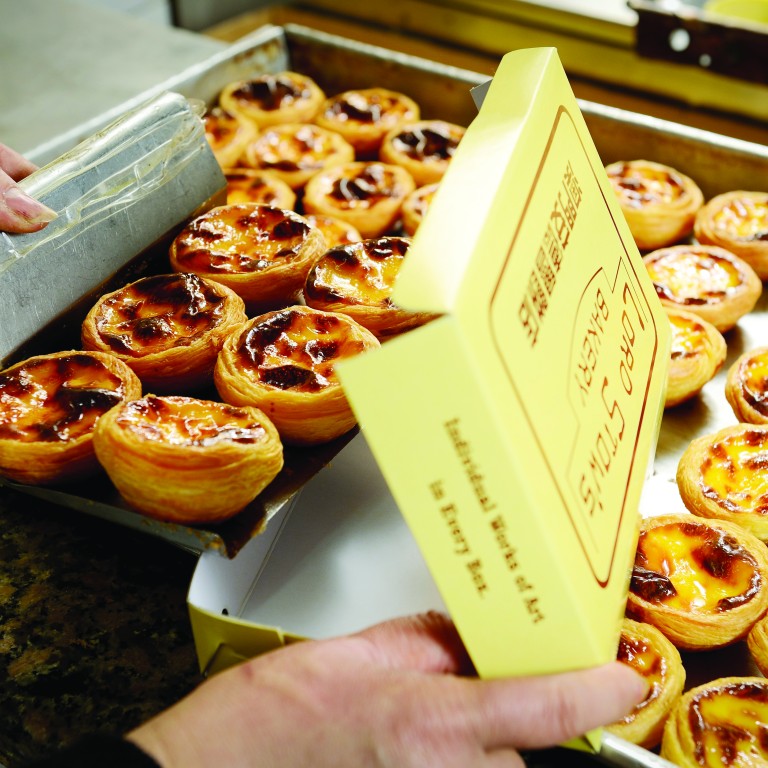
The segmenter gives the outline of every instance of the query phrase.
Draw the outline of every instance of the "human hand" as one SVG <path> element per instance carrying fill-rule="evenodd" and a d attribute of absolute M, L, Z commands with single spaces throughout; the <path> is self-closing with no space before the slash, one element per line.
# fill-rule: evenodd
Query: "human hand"
<path fill-rule="evenodd" d="M 589 670 L 547 676 L 492 680 L 468 677 L 472 668 L 455 629 L 447 616 L 433 613 L 391 621 L 343 638 L 298 643 L 258 657 L 210 678 L 183 700 L 126 736 L 166 768 L 210 766 L 252 766 L 260 768 L 373 768 L 524 766 L 517 750 L 556 746 L 593 728 L 619 720 L 648 693 L 646 685 L 628 666 L 616 662 Z"/>
<path fill-rule="evenodd" d="M 24 193 L 16 183 L 36 170 L 36 166 L 6 145 L 0 144 L 0 231 L 17 233 L 38 231 L 58 215 L 48 207 Z"/>

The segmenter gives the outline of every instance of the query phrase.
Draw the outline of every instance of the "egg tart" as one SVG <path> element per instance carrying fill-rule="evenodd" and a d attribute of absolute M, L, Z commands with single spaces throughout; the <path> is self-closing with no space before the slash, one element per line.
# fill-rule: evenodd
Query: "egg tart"
<path fill-rule="evenodd" d="M 72 350 L 31 357 L 0 372 L 0 475 L 16 482 L 38 485 L 81 479 L 99 469 L 92 442 L 94 426 L 102 415 L 122 401 L 141 397 L 141 384 L 137 376 L 124 362 L 109 354 Z"/>
<path fill-rule="evenodd" d="M 760 766 L 768 764 L 768 742 L 765 734 L 768 721 L 768 680 L 758 677 L 745 676 L 741 677 L 721 677 L 687 691 L 673 708 L 665 727 L 661 749 L 661 757 L 682 768 L 710 768 Z"/>
<path fill-rule="evenodd" d="M 416 187 L 409 173 L 399 166 L 376 162 L 355 162 L 334 167 L 313 176 L 306 185 L 303 200 L 304 212 L 312 214 L 327 215 L 345 220 L 357 229 L 364 238 L 378 237 L 391 229 L 398 219 L 403 201 Z"/>
<path fill-rule="evenodd" d="M 753 309 L 762 292 L 762 283 L 754 271 L 746 262 L 724 249 L 713 246 L 693 244 L 673 246 L 656 250 L 644 256 L 643 260 L 661 303 L 667 307 L 687 310 L 696 314 L 723 332 L 733 327 L 738 320 Z"/>
<path fill-rule="evenodd" d="M 696 214 L 703 204 L 704 200 L 702 191 L 692 179 L 669 166 L 645 160 L 618 161 L 606 166 L 606 171 L 630 230 L 639 250 L 652 250 L 679 242 L 691 234 Z"/>
<path fill-rule="evenodd" d="M 630 667 L 647 681 L 650 689 L 644 700 L 634 707 L 632 711 L 620 721 L 610 725 L 605 729 L 624 739 L 647 749 L 653 749 L 660 743 L 665 723 L 671 709 L 675 705 L 683 691 L 686 675 L 680 654 L 673 644 L 656 628 L 649 624 L 624 618 L 622 626 L 616 659 Z"/>
<path fill-rule="evenodd" d="M 754 624 L 747 637 L 747 645 L 752 659 L 759 670 L 764 676 L 768 676 L 768 616 L 763 616 L 759 621 Z"/>
<path fill-rule="evenodd" d="M 204 115 L 203 119 L 206 138 L 220 166 L 224 168 L 237 165 L 246 146 L 256 135 L 257 129 L 252 122 L 241 119 L 216 105 Z"/>
<path fill-rule="evenodd" d="M 245 300 L 248 310 L 252 312 L 292 303 L 299 295 L 309 270 L 314 262 L 325 250 L 325 242 L 320 230 L 309 225 L 305 219 L 295 212 L 270 206 L 243 203 L 216 207 L 193 220 L 175 238 L 170 247 L 170 263 L 175 270 L 195 273 L 228 286 Z"/>
<path fill-rule="evenodd" d="M 672 407 L 686 401 L 700 392 L 704 385 L 713 378 L 722 366 L 726 358 L 727 346 L 724 337 L 714 326 L 693 313 L 677 309 L 667 309 L 666 312 L 669 319 L 672 332 L 671 339 L 671 357 L 667 377 L 665 407 Z"/>
<path fill-rule="evenodd" d="M 293 209 L 296 203 L 296 194 L 290 186 L 277 176 L 267 171 L 261 171 L 243 167 L 223 168 L 227 184 L 227 197 L 226 201 L 228 205 L 235 205 L 243 203 L 254 203 L 272 206 L 283 209 Z"/>
<path fill-rule="evenodd" d="M 358 159 L 371 159 L 377 156 L 385 135 L 394 128 L 402 124 L 420 120 L 420 108 L 415 101 L 403 93 L 378 87 L 364 89 L 349 90 L 327 98 L 321 106 L 315 118 L 315 122 L 322 127 L 339 133 L 354 147 Z"/>
<path fill-rule="evenodd" d="M 389 131 L 385 136 L 379 151 L 379 157 L 382 162 L 403 166 L 411 175 L 418 187 L 438 182 L 442 179 L 457 148 L 466 131 L 464 127 L 440 120 L 424 120 L 404 124 Z"/>
<path fill-rule="evenodd" d="M 427 212 L 439 185 L 438 183 L 434 183 L 419 187 L 407 196 L 403 202 L 401 210 L 402 227 L 406 234 L 413 236 L 416 232 Z"/>
<path fill-rule="evenodd" d="M 763 541 L 768 542 L 768 475 L 765 471 L 765 463 L 768 450 L 768 424 L 754 424 L 740 423 L 694 439 L 682 454 L 678 465 L 677 482 L 680 495 L 686 507 L 693 513 L 702 517 L 725 520 L 739 525 Z"/>
<path fill-rule="evenodd" d="M 410 246 L 410 239 L 398 237 L 381 237 L 330 249 L 317 261 L 308 274 L 304 290 L 305 303 L 309 306 L 321 310 L 346 314 L 368 329 L 380 339 L 393 335 L 422 324 L 434 316 L 430 314 L 410 311 L 397 306 L 391 298 L 396 278 Z"/>
<path fill-rule="evenodd" d="M 763 543 L 742 527 L 726 521 L 705 519 L 684 513 L 647 518 L 642 520 L 627 604 L 627 617 L 654 625 L 679 649 L 700 650 L 726 646 L 743 638 L 768 607 L 768 551 Z"/>
<path fill-rule="evenodd" d="M 351 225 L 344 220 L 333 217 L 323 215 L 305 214 L 305 219 L 313 226 L 317 227 L 322 233 L 324 237 L 327 249 L 360 241 L 363 239 L 359 232 Z"/>
<path fill-rule="evenodd" d="M 283 441 L 290 444 L 309 445 L 326 442 L 347 432 L 355 426 L 356 421 L 335 373 L 335 367 L 339 361 L 377 347 L 380 343 L 372 333 L 345 315 L 325 312 L 297 305 L 258 316 L 230 335 L 220 353 L 214 375 L 217 390 L 224 401 L 236 405 L 253 405 L 264 411 L 275 424 Z"/>
<path fill-rule="evenodd" d="M 768 347 L 759 347 L 743 354 L 729 367 L 725 388 L 725 395 L 738 421 L 756 424 L 768 424 Z"/>
<path fill-rule="evenodd" d="M 313 79 L 305 75 L 290 71 L 276 73 L 266 73 L 259 76 L 230 83 L 223 88 L 219 95 L 219 105 L 232 114 L 251 121 L 261 128 L 282 123 L 308 122 L 314 118 L 325 99 L 325 94 Z"/>
<path fill-rule="evenodd" d="M 320 171 L 333 166 L 355 161 L 355 150 L 339 133 L 322 128 L 314 124 L 291 123 L 272 126 L 264 129 L 245 149 L 243 163 L 249 167 L 271 171 L 277 175 L 293 189 L 298 189 L 304 186 L 311 176 Z"/>
<path fill-rule="evenodd" d="M 218 402 L 187 397 L 147 395 L 114 408 L 100 420 L 93 437 L 96 455 L 117 489 L 131 507 L 153 518 L 184 524 L 211 523 L 227 519 L 243 509 L 273 480 L 283 466 L 283 447 L 275 427 L 261 411 L 252 407 L 236 407 Z"/>
<path fill-rule="evenodd" d="M 751 265 L 762 280 L 768 279 L 768 192 L 742 191 L 732 191 L 717 196 L 708 201 L 697 214 L 694 229 L 695 236 L 700 242 L 720 246 L 731 251 Z"/>

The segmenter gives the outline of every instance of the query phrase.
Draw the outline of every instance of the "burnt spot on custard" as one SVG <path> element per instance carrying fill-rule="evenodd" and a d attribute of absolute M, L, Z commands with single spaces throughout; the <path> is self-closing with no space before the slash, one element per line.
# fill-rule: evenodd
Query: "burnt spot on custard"
<path fill-rule="evenodd" d="M 236 118 L 224 110 L 220 107 L 216 107 L 209 112 L 203 117 L 205 132 L 214 145 L 228 140 L 237 131 L 238 125 Z"/>
<path fill-rule="evenodd" d="M 701 291 L 698 295 L 681 297 L 676 294 L 669 286 L 653 279 L 654 288 L 658 296 L 663 299 L 667 299 L 683 305 L 696 306 L 721 303 L 728 295 L 730 289 L 712 289 Z M 728 272 L 733 272 L 735 268 L 734 264 L 727 259 L 701 251 L 693 250 L 686 252 L 686 259 L 689 255 L 696 258 L 697 268 L 703 272 L 710 272 L 718 267 Z"/>
<path fill-rule="evenodd" d="M 641 174 L 637 174 L 634 168 L 628 163 L 618 164 L 611 172 L 611 179 L 614 185 L 620 192 L 623 200 L 630 207 L 640 208 L 646 205 L 658 203 L 663 199 L 653 187 L 654 178 L 646 178 Z M 671 192 L 672 197 L 680 197 L 684 190 L 684 185 L 681 179 L 675 174 L 665 171 L 654 171 Z"/>
<path fill-rule="evenodd" d="M 149 351 L 177 346 L 188 346 L 223 319 L 224 298 L 215 287 L 194 274 L 179 273 L 142 278 L 104 301 L 96 318 L 96 325 L 102 340 L 112 351 L 128 355 L 142 355 Z"/>
<path fill-rule="evenodd" d="M 368 164 L 352 177 L 343 176 L 335 180 L 329 193 L 331 198 L 341 203 L 362 202 L 374 205 L 377 201 L 395 196 L 396 190 L 394 176 L 382 164 Z"/>
<path fill-rule="evenodd" d="M 393 137 L 393 148 L 400 153 L 417 160 L 427 159 L 442 160 L 449 160 L 454 154 L 459 142 L 457 137 L 446 127 L 434 126 L 430 127 L 416 127 L 402 131 Z"/>
<path fill-rule="evenodd" d="M 666 662 L 663 656 L 654 649 L 652 645 L 640 638 L 633 638 L 621 633 L 617 653 L 617 660 L 631 667 L 637 673 L 644 677 L 649 684 L 649 689 L 645 699 L 641 702 L 624 718 L 622 722 L 630 722 L 635 719 L 638 712 L 660 696 L 662 689 L 661 681 L 666 673 Z M 643 658 L 645 663 L 638 663 L 639 658 Z M 649 655 L 652 661 L 647 663 Z"/>
<path fill-rule="evenodd" d="M 64 442 L 89 431 L 99 416 L 120 402 L 125 391 L 122 379 L 110 371 L 100 360 L 86 353 L 74 353 L 66 356 L 34 358 L 9 372 L 0 375 L 0 405 L 5 404 L 5 408 L 0 407 L 0 438 L 50 442 Z M 30 399 L 34 399 L 34 420 L 25 419 L 23 424 L 14 415 L 13 401 L 19 401 L 28 404 L 20 412 L 27 417 Z M 85 380 L 93 383 L 76 383 Z"/>
<path fill-rule="evenodd" d="M 232 92 L 232 96 L 239 101 L 258 105 L 263 111 L 273 111 L 293 104 L 298 101 L 310 99 L 311 95 L 310 89 L 304 84 L 289 76 L 268 74 L 246 82 Z"/>
<path fill-rule="evenodd" d="M 383 101 L 379 98 L 356 92 L 337 97 L 330 103 L 325 113 L 327 117 L 361 123 L 375 124 L 381 120 L 383 114 L 390 106 L 388 102 Z"/>
<path fill-rule="evenodd" d="M 758 363 L 765 359 L 764 354 L 747 360 L 742 365 L 739 372 L 739 379 L 742 383 L 742 393 L 745 400 L 752 408 L 762 414 L 768 414 L 768 379 L 761 376 L 750 375 L 750 368 L 756 363 Z"/>

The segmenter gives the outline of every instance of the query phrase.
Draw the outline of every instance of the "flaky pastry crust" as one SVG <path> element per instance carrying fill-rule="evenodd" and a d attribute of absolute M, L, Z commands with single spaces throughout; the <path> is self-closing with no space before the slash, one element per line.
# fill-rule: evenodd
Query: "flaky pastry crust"
<path fill-rule="evenodd" d="M 308 274 L 304 290 L 305 301 L 308 306 L 321 310 L 346 314 L 371 331 L 381 340 L 422 324 L 433 318 L 432 314 L 406 310 L 396 305 L 391 298 L 397 276 L 410 246 L 410 239 L 397 237 L 381 237 L 330 249 L 317 261 Z"/>
<path fill-rule="evenodd" d="M 306 214 L 305 219 L 313 226 L 317 227 L 322 233 L 325 239 L 326 249 L 361 241 L 363 239 L 360 233 L 349 223 L 339 218 L 318 214 Z"/>
<path fill-rule="evenodd" d="M 752 191 L 732 191 L 717 196 L 708 201 L 697 214 L 694 229 L 695 236 L 701 242 L 722 247 L 734 253 L 748 263 L 762 280 L 768 279 L 768 192 Z"/>
<path fill-rule="evenodd" d="M 218 352 L 226 336 L 246 319 L 243 300 L 226 286 L 191 273 L 176 273 L 144 277 L 101 297 L 87 314 L 80 330 L 84 349 L 110 353 L 128 364 L 140 378 L 145 388 L 161 392 L 188 392 L 209 385 Z"/>
<path fill-rule="evenodd" d="M 649 624 L 624 618 L 616 659 L 629 666 L 649 684 L 649 691 L 644 700 L 634 707 L 632 711 L 619 722 L 606 726 L 607 730 L 624 739 L 647 749 L 653 749 L 660 743 L 665 723 L 670 711 L 678 700 L 684 688 L 686 673 L 678 650 L 657 628 Z"/>
<path fill-rule="evenodd" d="M 301 189 L 313 175 L 323 170 L 356 160 L 354 148 L 338 133 L 313 124 L 291 123 L 271 126 L 264 129 L 244 149 L 243 164 L 253 168 L 272 171 L 293 189 Z"/>
<path fill-rule="evenodd" d="M 141 384 L 135 373 L 122 361 L 110 354 L 72 350 L 31 357 L 0 372 L 0 475 L 20 483 L 42 485 L 81 479 L 99 470 L 92 440 L 94 427 L 102 415 L 121 401 L 141 397 Z"/>
<path fill-rule="evenodd" d="M 384 137 L 379 152 L 379 157 L 382 162 L 399 165 L 409 172 L 419 187 L 438 182 L 442 179 L 458 146 L 466 131 L 463 126 L 440 120 L 422 120 L 403 124 L 389 131 Z"/>
<path fill-rule="evenodd" d="M 215 106 L 204 115 L 203 119 L 206 138 L 220 166 L 224 168 L 237 165 L 248 143 L 256 137 L 257 127 L 252 123 L 228 112 L 219 106 Z"/>
<path fill-rule="evenodd" d="M 732 364 L 728 371 L 725 388 L 725 395 L 738 421 L 756 424 L 768 424 L 768 347 L 760 347 L 744 353 Z"/>
<path fill-rule="evenodd" d="M 245 203 L 253 203 L 266 205 L 283 209 L 294 209 L 296 202 L 296 195 L 292 188 L 276 175 L 270 172 L 241 167 L 223 168 L 227 183 L 227 205 L 235 205 Z"/>
<path fill-rule="evenodd" d="M 768 616 L 765 616 L 754 624 L 747 637 L 747 643 L 748 649 L 753 660 L 758 669 L 764 676 L 768 676 Z"/>
<path fill-rule="evenodd" d="M 322 233 L 294 211 L 262 205 L 244 204 L 215 207 L 192 221 L 175 238 L 170 249 L 170 264 L 176 271 L 191 272 L 226 285 L 245 300 L 247 309 L 251 313 L 292 303 L 298 298 L 309 270 L 314 262 L 326 249 Z"/>
<path fill-rule="evenodd" d="M 730 252 L 716 246 L 691 244 L 674 246 L 656 250 L 644 256 L 643 260 L 662 304 L 667 307 L 686 310 L 692 312 L 713 325 L 722 332 L 729 330 L 746 314 L 753 309 L 762 292 L 762 283 L 753 269 L 744 261 Z"/>
<path fill-rule="evenodd" d="M 264 411 L 275 424 L 283 441 L 290 444 L 309 445 L 327 442 L 347 432 L 355 426 L 356 420 L 335 373 L 335 366 L 340 360 L 379 347 L 379 341 L 372 333 L 345 315 L 325 312 L 298 305 L 257 316 L 231 334 L 221 349 L 214 374 L 216 387 L 223 401 L 237 405 L 254 405 Z"/>
<path fill-rule="evenodd" d="M 680 495 L 686 507 L 693 513 L 702 517 L 728 521 L 744 528 L 763 541 L 768 543 L 768 477 L 764 469 L 764 458 L 768 449 L 768 425 L 740 423 L 694 439 L 682 454 L 678 465 L 677 482 Z"/>
<path fill-rule="evenodd" d="M 227 519 L 241 510 L 273 480 L 283 466 L 283 448 L 276 429 L 264 413 L 253 407 L 236 407 L 213 401 L 177 396 L 160 397 L 148 395 L 113 408 L 99 422 L 93 438 L 96 455 L 119 492 L 133 508 L 154 518 L 184 524 L 211 523 Z"/>
<path fill-rule="evenodd" d="M 315 122 L 322 127 L 340 133 L 355 149 L 357 159 L 370 159 L 377 156 L 384 137 L 392 129 L 404 123 L 420 120 L 420 109 L 417 103 L 406 94 L 379 87 L 374 88 L 349 90 L 327 98 L 321 106 L 315 118 Z"/>
<path fill-rule="evenodd" d="M 667 308 L 666 312 L 672 329 L 670 364 L 668 369 L 665 407 L 672 407 L 684 402 L 698 394 L 706 383 L 711 380 L 723 365 L 727 354 L 727 344 L 722 334 L 712 325 L 691 312 Z"/>
<path fill-rule="evenodd" d="M 403 229 L 408 235 L 413 236 L 416 232 L 427 212 L 437 190 L 439 183 L 435 183 L 419 187 L 409 194 L 403 202 L 401 209 L 401 216 Z"/>
<path fill-rule="evenodd" d="M 283 123 L 309 122 L 314 118 L 325 99 L 325 94 L 311 77 L 291 71 L 268 73 L 252 78 L 233 82 L 226 85 L 219 94 L 219 105 L 232 114 L 251 121 L 260 128 Z"/>
<path fill-rule="evenodd" d="M 752 766 L 765 765 L 768 761 L 768 745 L 765 738 L 765 724 L 768 720 L 768 680 L 758 677 L 745 676 L 741 677 L 723 677 L 693 688 L 684 694 L 675 706 L 667 721 L 662 739 L 661 756 L 681 768 L 721 768 L 725 766 Z"/>
<path fill-rule="evenodd" d="M 702 650 L 726 646 L 743 638 L 768 607 L 768 552 L 764 544 L 741 526 L 722 520 L 710 520 L 683 513 L 648 518 L 642 521 L 627 603 L 627 617 L 654 625 L 679 649 Z"/>
<path fill-rule="evenodd" d="M 355 162 L 334 167 L 313 176 L 306 185 L 303 202 L 305 212 L 318 215 L 327 215 L 345 220 L 357 229 L 364 238 L 378 237 L 390 230 L 398 219 L 403 201 L 416 187 L 409 173 L 399 166 L 376 162 Z"/>

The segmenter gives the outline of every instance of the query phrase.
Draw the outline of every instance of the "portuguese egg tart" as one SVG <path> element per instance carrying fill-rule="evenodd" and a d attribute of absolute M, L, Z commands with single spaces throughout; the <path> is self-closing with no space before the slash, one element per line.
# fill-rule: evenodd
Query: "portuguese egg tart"
<path fill-rule="evenodd" d="M 141 384 L 137 376 L 124 362 L 109 354 L 72 350 L 31 357 L 0 372 L 0 475 L 17 482 L 38 485 L 81 479 L 99 469 L 92 443 L 94 427 L 100 417 L 123 400 L 141 397 Z"/>
<path fill-rule="evenodd" d="M 401 211 L 401 215 L 403 230 L 409 235 L 413 237 L 427 212 L 437 190 L 439 183 L 434 183 L 419 187 L 406 197 L 402 204 Z"/>
<path fill-rule="evenodd" d="M 251 312 L 293 303 L 300 293 L 310 267 L 325 250 L 325 242 L 320 230 L 309 225 L 305 219 L 295 212 L 270 206 L 243 203 L 216 207 L 191 221 L 175 238 L 170 247 L 170 265 L 177 271 L 195 273 L 228 286 L 245 300 L 247 308 Z"/>
<path fill-rule="evenodd" d="M 213 370 L 219 350 L 229 332 L 246 320 L 244 301 L 226 286 L 190 273 L 174 273 L 145 277 L 101 297 L 89 311 L 82 325 L 81 335 L 84 348 L 110 353 L 127 363 L 140 378 L 145 388 L 163 392 L 190 391 L 210 384 Z"/>
<path fill-rule="evenodd" d="M 256 138 L 247 145 L 244 154 L 243 164 L 253 168 L 268 170 L 276 174 L 293 189 L 298 189 L 304 186 L 311 176 L 320 171 L 333 166 L 355 161 L 355 150 L 339 133 L 322 128 L 314 124 L 291 123 L 272 126 L 262 130 Z"/>
<path fill-rule="evenodd" d="M 729 367 L 725 388 L 726 398 L 739 422 L 758 424 L 768 424 L 768 347 L 760 347 L 744 353 Z"/>
<path fill-rule="evenodd" d="M 704 201 L 702 191 L 692 179 L 669 166 L 641 159 L 630 161 L 619 161 L 606 166 L 606 171 L 630 230 L 639 250 L 652 250 L 676 243 L 689 236 L 693 228 L 695 218 Z"/>
<path fill-rule="evenodd" d="M 686 675 L 679 651 L 658 629 L 649 624 L 624 618 L 622 625 L 617 655 L 619 661 L 629 666 L 647 681 L 650 690 L 645 698 L 624 719 L 606 727 L 607 730 L 624 739 L 648 749 L 654 748 L 660 743 L 665 723 L 670 711 L 681 695 L 685 684 Z"/>
<path fill-rule="evenodd" d="M 627 603 L 627 616 L 654 625 L 679 649 L 700 650 L 726 646 L 743 638 L 768 607 L 768 552 L 764 544 L 740 525 L 720 520 L 710 520 L 683 513 L 648 518 L 642 521 Z"/>
<path fill-rule="evenodd" d="M 206 138 L 219 164 L 223 168 L 234 166 L 238 164 L 246 146 L 257 135 L 257 128 L 253 123 L 230 113 L 216 105 L 204 115 L 203 119 Z"/>
<path fill-rule="evenodd" d="M 296 194 L 290 186 L 276 175 L 270 172 L 241 167 L 223 168 L 227 184 L 227 205 L 234 205 L 245 203 L 256 203 L 284 209 L 293 209 L 296 203 Z"/>
<path fill-rule="evenodd" d="M 751 266 L 762 280 L 768 279 L 768 192 L 742 191 L 732 191 L 717 196 L 708 201 L 697 214 L 694 229 L 695 236 L 701 242 L 723 247 L 739 256 Z"/>
<path fill-rule="evenodd" d="M 670 365 L 668 369 L 665 407 L 673 407 L 695 396 L 718 372 L 726 359 L 727 347 L 725 339 L 715 327 L 695 314 L 683 310 L 666 308 L 666 312 L 669 319 L 672 332 Z"/>
<path fill-rule="evenodd" d="M 759 670 L 764 676 L 768 676 L 768 614 L 754 624 L 747 637 L 747 645 L 752 658 L 755 664 Z"/>
<path fill-rule="evenodd" d="M 218 402 L 180 396 L 150 396 L 126 402 L 111 410 L 100 420 L 94 433 L 94 445 L 97 457 L 122 497 L 135 509 L 154 518 L 184 524 L 211 523 L 227 519 L 241 510 L 261 492 L 279 472 L 283 464 L 283 447 L 275 427 L 261 411 L 252 407 L 236 407 Z"/>
<path fill-rule="evenodd" d="M 740 423 L 694 439 L 682 454 L 678 465 L 677 482 L 680 495 L 686 507 L 693 513 L 702 517 L 729 521 L 739 525 L 763 541 L 768 542 L 768 475 L 765 471 L 765 457 L 768 450 L 768 425 Z"/>
<path fill-rule="evenodd" d="M 230 113 L 251 121 L 261 128 L 282 123 L 308 122 L 313 119 L 325 100 L 325 94 L 311 77 L 290 70 L 277 73 L 266 73 L 259 76 L 230 83 L 223 88 L 219 95 L 219 105 Z"/>
<path fill-rule="evenodd" d="M 710 768 L 760 766 L 768 764 L 768 743 L 765 736 L 766 723 L 768 723 L 768 680 L 758 677 L 745 676 L 741 677 L 722 677 L 691 689 L 682 696 L 673 709 L 666 723 L 661 746 L 661 757 L 682 768 Z"/>
<path fill-rule="evenodd" d="M 317 227 L 322 233 L 324 237 L 327 249 L 360 241 L 363 239 L 359 232 L 351 225 L 344 220 L 333 217 L 323 215 L 305 214 L 305 219 L 313 226 Z"/>
<path fill-rule="evenodd" d="M 673 246 L 656 250 L 644 256 L 643 260 L 661 303 L 666 307 L 682 309 L 695 313 L 722 332 L 729 330 L 746 314 L 753 309 L 762 292 L 762 284 L 756 273 L 746 262 L 724 249 L 713 246 L 693 244 Z"/>
<path fill-rule="evenodd" d="M 418 121 L 420 117 L 420 108 L 415 101 L 403 93 L 379 87 L 351 90 L 326 98 L 315 117 L 315 122 L 322 127 L 340 133 L 355 149 L 357 159 L 371 159 L 377 157 L 380 147 L 385 136 L 389 131 L 403 123 Z"/>
<path fill-rule="evenodd" d="M 312 214 L 327 215 L 345 220 L 357 229 L 364 238 L 378 237 L 390 230 L 399 217 L 403 201 L 416 188 L 412 178 L 402 167 L 378 162 L 353 162 L 328 169 L 313 176 L 306 185 L 303 200 L 304 212 Z"/>
<path fill-rule="evenodd" d="M 346 314 L 368 329 L 380 339 L 393 335 L 422 324 L 434 316 L 430 314 L 410 311 L 397 306 L 391 298 L 396 278 L 410 246 L 410 239 L 398 237 L 380 237 L 329 249 L 312 267 L 305 282 L 304 297 L 307 305 L 316 309 Z"/>
<path fill-rule="evenodd" d="M 383 139 L 379 152 L 379 157 L 382 162 L 403 166 L 411 175 L 418 187 L 441 181 L 458 146 L 466 131 L 462 126 L 440 120 L 422 120 L 404 124 L 389 131 Z"/>
<path fill-rule="evenodd" d="M 298 305 L 267 313 L 252 319 L 229 336 L 219 355 L 214 375 L 217 390 L 224 401 L 236 405 L 253 405 L 264 411 L 275 424 L 284 443 L 300 445 L 311 445 L 329 441 L 347 432 L 355 426 L 356 420 L 335 373 L 335 367 L 340 360 L 379 346 L 379 341 L 372 333 L 345 315 L 325 312 Z"/>

